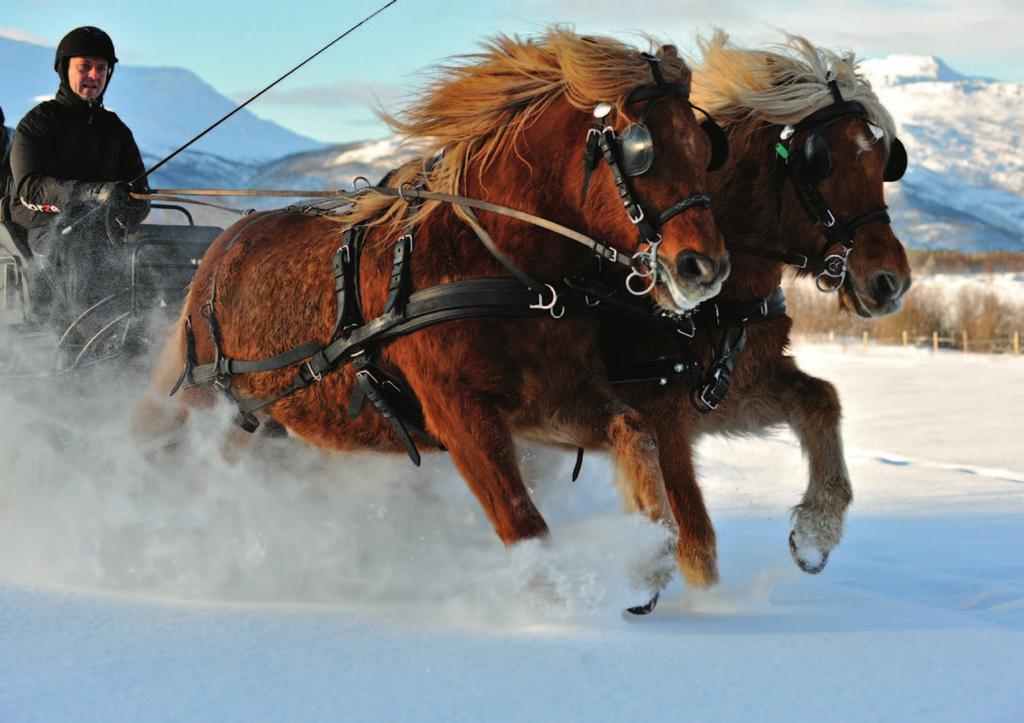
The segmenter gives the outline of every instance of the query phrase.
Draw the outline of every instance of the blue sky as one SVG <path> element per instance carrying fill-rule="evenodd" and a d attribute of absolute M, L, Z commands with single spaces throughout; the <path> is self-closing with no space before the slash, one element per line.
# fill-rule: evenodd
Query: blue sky
<path fill-rule="evenodd" d="M 851 48 L 864 58 L 899 53 L 938 55 L 961 73 L 1024 82 L 1024 52 L 1018 36 L 1024 25 L 1024 3 L 1016 0 L 794 0 L 786 3 L 764 0 L 561 0 L 480 1 L 401 0 L 395 5 L 250 106 L 251 111 L 315 138 L 337 142 L 379 137 L 386 133 L 371 111 L 376 102 L 393 109 L 405 92 L 418 86 L 420 72 L 449 55 L 471 51 L 479 39 L 499 32 L 527 34 L 550 22 L 571 22 L 580 31 L 620 34 L 643 31 L 666 37 L 687 48 L 696 33 L 721 26 L 741 42 L 761 43 L 779 40 L 778 28 L 801 34 L 824 46 Z M 244 99 L 380 5 L 385 0 L 348 0 L 272 3 L 256 0 L 180 1 L 169 3 L 115 0 L 86 4 L 66 0 L 2 1 L 0 35 L 52 45 L 70 28 L 84 24 L 100 25 L 113 36 L 121 61 L 136 65 L 179 66 L 189 68 L 230 98 Z"/>

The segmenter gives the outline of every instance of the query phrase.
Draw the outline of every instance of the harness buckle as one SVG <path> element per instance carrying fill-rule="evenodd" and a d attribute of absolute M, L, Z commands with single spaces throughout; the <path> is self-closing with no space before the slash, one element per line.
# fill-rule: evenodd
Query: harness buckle
<path fill-rule="evenodd" d="M 626 208 L 626 212 L 629 219 L 634 225 L 638 225 L 640 223 L 644 220 L 645 216 L 643 209 L 638 205 L 633 205 L 637 212 L 637 215 L 635 216 L 631 213 L 629 207 Z"/>
<path fill-rule="evenodd" d="M 312 366 L 310 361 L 307 361 L 305 364 L 306 369 L 313 380 L 317 382 L 321 381 L 324 375 L 315 371 Z"/>
<path fill-rule="evenodd" d="M 800 269 L 806 269 L 809 263 L 809 257 L 798 253 L 795 257 L 801 260 L 798 262 L 794 262 L 792 265 Z"/>
<path fill-rule="evenodd" d="M 721 367 L 717 367 L 714 372 L 713 380 L 707 384 L 703 386 L 698 397 L 699 401 L 706 406 L 707 411 L 714 411 L 719 405 L 724 395 L 719 393 L 723 380 L 722 371 Z M 726 382 L 726 390 L 728 387 L 728 382 Z"/>

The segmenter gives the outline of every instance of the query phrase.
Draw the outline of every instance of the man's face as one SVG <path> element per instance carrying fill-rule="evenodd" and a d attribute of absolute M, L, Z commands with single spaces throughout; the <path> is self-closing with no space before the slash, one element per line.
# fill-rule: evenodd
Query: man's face
<path fill-rule="evenodd" d="M 71 90 L 80 97 L 86 100 L 97 100 L 105 90 L 110 70 L 108 61 L 102 58 L 91 56 L 71 57 L 68 67 L 68 83 Z"/>

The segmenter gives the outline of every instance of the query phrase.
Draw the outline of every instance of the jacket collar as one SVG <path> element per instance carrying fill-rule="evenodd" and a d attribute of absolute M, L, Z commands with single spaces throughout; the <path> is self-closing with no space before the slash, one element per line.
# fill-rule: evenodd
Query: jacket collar
<path fill-rule="evenodd" d="M 72 91 L 66 82 L 62 81 L 55 97 L 57 102 L 77 112 L 88 113 L 93 113 L 97 110 L 103 108 L 103 95 L 93 101 L 83 99 Z"/>

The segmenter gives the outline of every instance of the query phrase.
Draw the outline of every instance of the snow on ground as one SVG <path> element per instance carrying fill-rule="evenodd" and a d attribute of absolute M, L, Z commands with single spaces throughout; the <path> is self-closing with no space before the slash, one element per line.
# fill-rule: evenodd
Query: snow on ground
<path fill-rule="evenodd" d="M 675 582 L 649 618 L 623 616 L 622 607 L 641 601 L 630 572 L 653 556 L 664 534 L 643 520 L 619 513 L 605 460 L 588 454 L 579 483 L 569 482 L 572 455 L 535 448 L 521 452 L 539 504 L 552 526 L 551 540 L 504 550 L 445 456 L 427 456 L 422 473 L 401 459 L 366 455 L 334 457 L 275 440 L 257 454 L 221 455 L 227 409 L 193 420 L 178 454 L 137 447 L 109 401 L 73 410 L 58 396 L 45 411 L 25 401 L 32 389 L 0 393 L 0 720 L 559 720 L 1012 721 L 1024 719 L 1024 405 L 1024 359 L 875 348 L 865 352 L 818 346 L 798 349 L 802 366 L 837 383 L 844 401 L 847 452 L 856 495 L 845 538 L 821 576 L 805 576 L 791 563 L 787 547 L 788 512 L 806 484 L 799 450 L 788 431 L 755 440 L 706 440 L 700 444 L 700 472 L 719 537 L 722 584 L 710 592 L 691 592 Z"/>

